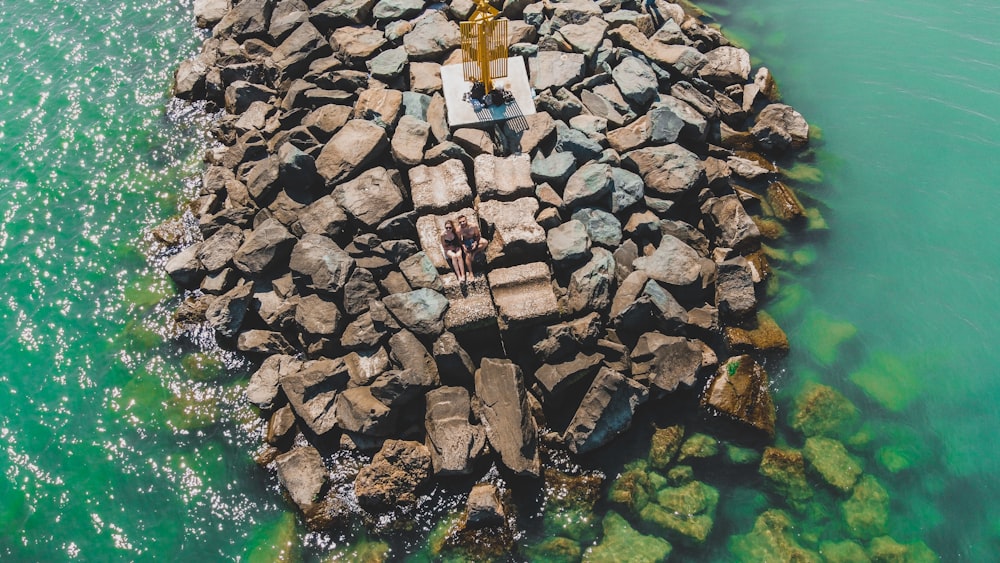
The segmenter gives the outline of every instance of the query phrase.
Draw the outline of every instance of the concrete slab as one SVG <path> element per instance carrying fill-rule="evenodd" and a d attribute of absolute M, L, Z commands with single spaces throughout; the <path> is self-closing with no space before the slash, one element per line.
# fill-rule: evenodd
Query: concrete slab
<path fill-rule="evenodd" d="M 441 277 L 444 283 L 444 294 L 449 300 L 450 306 L 445 314 L 444 321 L 447 330 L 454 332 L 459 332 L 477 329 L 489 325 L 495 325 L 497 321 L 497 312 L 493 302 L 491 294 L 485 278 L 478 277 L 472 282 L 462 287 L 454 273 L 450 273 Z"/>
<path fill-rule="evenodd" d="M 508 57 L 507 62 L 508 76 L 495 82 L 514 94 L 514 103 L 486 108 L 477 113 L 471 104 L 462 98 L 471 88 L 471 83 L 463 79 L 462 64 L 445 65 L 441 67 L 441 76 L 449 126 L 453 129 L 464 127 L 486 127 L 496 122 L 536 114 L 533 95 L 523 57 Z"/>
<path fill-rule="evenodd" d="M 487 275 L 501 322 L 501 328 L 507 329 L 541 323 L 557 318 L 559 314 L 558 302 L 552 286 L 552 276 L 548 266 L 543 261 L 492 270 Z"/>

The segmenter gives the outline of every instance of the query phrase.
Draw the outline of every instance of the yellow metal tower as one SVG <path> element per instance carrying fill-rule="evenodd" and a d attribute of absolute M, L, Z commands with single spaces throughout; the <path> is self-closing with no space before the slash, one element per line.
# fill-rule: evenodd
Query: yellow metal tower
<path fill-rule="evenodd" d="M 466 81 L 482 83 L 486 94 L 494 89 L 493 80 L 507 76 L 508 39 L 507 30 L 507 18 L 497 18 L 499 12 L 489 4 L 487 0 L 476 0 L 476 8 L 469 20 L 460 24 L 463 60 L 463 74 Z"/>

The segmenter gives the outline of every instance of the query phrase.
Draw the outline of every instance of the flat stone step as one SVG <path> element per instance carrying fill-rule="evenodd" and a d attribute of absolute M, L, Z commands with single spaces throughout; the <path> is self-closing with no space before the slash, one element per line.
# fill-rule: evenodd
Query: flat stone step
<path fill-rule="evenodd" d="M 448 273 L 441 277 L 444 284 L 444 294 L 450 302 L 450 306 L 445 315 L 444 319 L 445 327 L 452 332 L 468 331 L 492 324 L 497 324 L 497 314 L 486 278 L 481 275 L 475 278 L 473 282 L 466 283 L 464 289 L 454 273 Z"/>
<path fill-rule="evenodd" d="M 552 275 L 547 264 L 543 262 L 535 262 L 506 268 L 500 268 L 490 271 L 487 275 L 499 316 L 501 327 L 505 329 L 541 323 L 558 317 L 559 313 L 558 302 L 552 286 Z"/>

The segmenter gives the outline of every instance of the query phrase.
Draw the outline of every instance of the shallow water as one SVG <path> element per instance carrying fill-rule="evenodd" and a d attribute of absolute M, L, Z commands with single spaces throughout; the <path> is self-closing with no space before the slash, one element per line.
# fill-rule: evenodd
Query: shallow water
<path fill-rule="evenodd" d="M 166 99 L 174 65 L 198 48 L 188 1 L 164 0 L 111 2 L 0 0 L 0 102 L 0 209 L 0 279 L 4 279 L 0 381 L 8 390 L 0 400 L 0 558 L 7 560 L 161 560 L 184 555 L 226 561 L 252 553 L 269 560 L 299 533 L 271 479 L 246 453 L 259 439 L 244 429 L 254 415 L 239 406 L 239 366 L 228 372 L 193 354 L 197 347 L 157 336 L 177 298 L 142 253 L 155 247 L 147 229 L 176 214 L 191 188 L 205 145 L 198 114 Z M 731 3 L 716 11 L 719 20 L 777 75 L 784 97 L 823 131 L 815 156 L 821 183 L 795 183 L 807 204 L 821 210 L 830 230 L 800 237 L 784 247 L 795 260 L 780 265 L 782 291 L 769 308 L 791 337 L 793 353 L 772 376 L 781 421 L 786 421 L 803 380 L 832 385 L 857 404 L 875 437 L 872 446 L 857 448 L 866 472 L 875 475 L 892 498 L 888 532 L 901 542 L 924 541 L 945 560 L 989 560 L 1000 546 L 1000 512 L 993 505 L 1000 454 L 996 385 L 1000 260 L 990 192 L 1000 173 L 995 153 L 1000 143 L 1000 66 L 996 54 L 1000 7 L 980 0 L 949 3 L 759 0 L 751 4 Z M 721 489 L 716 525 L 705 548 L 674 548 L 684 559 L 729 559 L 728 536 L 748 532 L 761 510 L 780 501 L 755 491 L 766 487 L 756 475 L 708 464 L 696 466 L 696 476 Z M 640 429 L 619 451 L 645 458 L 647 433 Z M 814 505 L 838 514 L 841 499 L 826 493 L 815 496 Z M 327 539 L 310 536 L 304 553 L 310 560 L 324 552 Z M 800 448 L 803 437 L 785 427 L 778 439 Z"/>

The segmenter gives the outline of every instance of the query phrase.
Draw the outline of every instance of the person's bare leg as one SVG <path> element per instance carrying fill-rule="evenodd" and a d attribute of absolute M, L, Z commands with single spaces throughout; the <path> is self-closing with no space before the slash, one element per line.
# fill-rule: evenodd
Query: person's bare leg
<path fill-rule="evenodd" d="M 474 274 L 472 264 L 472 253 L 465 253 L 465 258 L 466 270 L 465 275 L 466 281 L 473 281 Z"/>
<path fill-rule="evenodd" d="M 453 270 L 455 271 L 457 277 L 460 282 L 465 280 L 465 271 L 463 262 L 461 254 L 449 254 L 449 257 L 452 263 Z"/>

